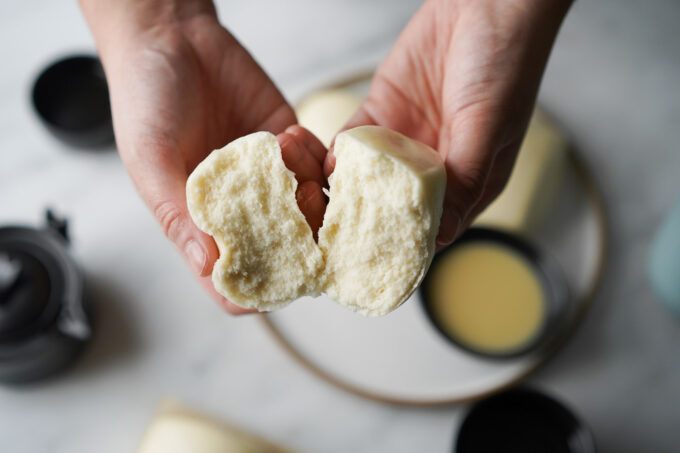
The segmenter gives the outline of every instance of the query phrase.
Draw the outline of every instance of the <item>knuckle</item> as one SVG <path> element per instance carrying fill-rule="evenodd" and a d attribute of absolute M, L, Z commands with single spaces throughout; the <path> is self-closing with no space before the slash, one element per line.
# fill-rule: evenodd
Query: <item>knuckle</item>
<path fill-rule="evenodd" d="M 503 192 L 510 178 L 521 140 L 521 139 L 510 141 L 505 147 L 501 149 L 497 155 L 493 165 L 485 183 L 480 203 L 488 204 Z"/>
<path fill-rule="evenodd" d="M 229 315 L 236 316 L 247 314 L 251 313 L 253 311 L 238 306 L 224 298 L 218 302 L 224 311 L 226 311 Z"/>
<path fill-rule="evenodd" d="M 221 301 L 219 302 L 224 311 L 226 311 L 229 315 L 236 316 L 243 313 L 243 310 L 238 307 L 227 301 Z"/>
<path fill-rule="evenodd" d="M 509 178 L 509 175 L 503 177 L 495 178 L 488 183 L 485 189 L 484 195 L 480 201 L 486 204 L 491 203 L 495 198 L 499 196 L 506 186 Z"/>
<path fill-rule="evenodd" d="M 169 201 L 158 204 L 154 210 L 154 214 L 160 225 L 165 236 L 174 242 L 179 238 L 179 233 L 181 228 L 182 212 L 175 203 Z"/>
<path fill-rule="evenodd" d="M 446 211 L 451 215 L 455 215 L 460 220 L 466 219 L 483 197 L 485 192 L 486 180 L 486 171 L 481 167 L 468 168 L 464 172 L 460 172 L 449 176 L 444 204 Z"/>
<path fill-rule="evenodd" d="M 306 130 L 301 126 L 297 124 L 293 124 L 293 125 L 288 126 L 285 131 L 287 133 L 297 136 L 305 136 L 302 134 L 305 134 Z"/>
<path fill-rule="evenodd" d="M 477 203 L 481 198 L 484 192 L 487 178 L 487 170 L 481 166 L 468 166 L 464 171 L 458 175 L 458 185 L 465 205 L 471 206 Z"/>

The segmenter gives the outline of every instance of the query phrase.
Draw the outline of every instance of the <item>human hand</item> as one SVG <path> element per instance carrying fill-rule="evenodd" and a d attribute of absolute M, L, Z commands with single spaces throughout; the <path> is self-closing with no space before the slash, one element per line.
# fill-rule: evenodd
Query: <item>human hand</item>
<path fill-rule="evenodd" d="M 212 3 L 208 1 L 182 1 L 136 0 L 118 2 L 80 0 L 96 39 L 109 84 L 117 145 L 122 159 L 139 193 L 160 224 L 165 234 L 175 245 L 193 270 L 202 286 L 226 310 L 235 314 L 247 311 L 231 303 L 215 291 L 210 276 L 219 253 L 214 240 L 196 227 L 188 213 L 185 191 L 187 176 L 210 152 L 239 137 L 255 131 L 266 130 L 277 133 L 286 166 L 296 174 L 299 184 L 297 194 L 298 203 L 314 231 L 320 226 L 326 203 L 321 188 L 324 183 L 321 165 L 326 153 L 324 146 L 304 129 L 298 126 L 293 111 L 270 79 L 230 33 L 219 24 Z"/>
<path fill-rule="evenodd" d="M 374 76 L 369 94 L 345 128 L 368 124 L 375 124 L 391 128 L 431 146 L 439 152 L 444 162 L 447 174 L 447 186 L 437 245 L 439 249 L 451 243 L 500 192 L 507 181 L 533 109 L 537 91 L 555 36 L 571 2 L 567 0 L 546 1 L 542 0 L 428 0 L 411 20 Z M 328 177 L 334 167 L 334 156 L 329 152 L 323 169 Z"/>

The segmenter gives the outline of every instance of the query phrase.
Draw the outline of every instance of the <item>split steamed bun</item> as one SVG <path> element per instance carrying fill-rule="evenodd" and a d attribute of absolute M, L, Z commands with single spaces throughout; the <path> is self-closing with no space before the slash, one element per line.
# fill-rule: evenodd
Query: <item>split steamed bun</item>
<path fill-rule="evenodd" d="M 187 197 L 190 214 L 199 228 L 214 237 L 221 254 L 212 275 L 216 291 L 240 306 L 266 311 L 279 308 L 304 295 L 317 296 L 323 292 L 354 311 L 371 316 L 386 314 L 404 302 L 420 284 L 433 258 L 446 183 L 446 177 L 441 157 L 429 147 L 388 129 L 375 126 L 362 126 L 339 134 L 333 147 L 337 165 L 329 180 L 329 201 L 317 245 L 310 229 L 295 200 L 296 182 L 293 173 L 286 169 L 275 137 L 265 131 L 243 137 L 212 153 L 194 170 L 187 183 Z"/>

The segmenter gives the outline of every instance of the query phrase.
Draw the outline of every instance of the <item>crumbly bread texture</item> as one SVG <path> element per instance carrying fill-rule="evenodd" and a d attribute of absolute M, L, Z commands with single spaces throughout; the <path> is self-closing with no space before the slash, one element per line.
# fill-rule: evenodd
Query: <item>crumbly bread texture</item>
<path fill-rule="evenodd" d="M 326 261 L 324 291 L 336 301 L 364 315 L 384 315 L 403 303 L 420 284 L 432 260 L 441 213 L 446 179 L 441 157 L 429 147 L 388 129 L 375 126 L 363 126 L 344 132 L 337 137 L 334 149 L 336 160 L 335 170 L 329 179 L 329 202 L 322 227 L 319 232 L 319 244 Z"/>
<path fill-rule="evenodd" d="M 323 291 L 342 305 L 367 316 L 384 315 L 403 303 L 420 284 L 433 258 L 446 183 L 446 177 L 441 157 L 429 147 L 388 129 L 375 126 L 362 126 L 339 134 L 335 143 L 336 168 L 329 179 L 329 201 L 317 245 L 307 224 L 295 201 L 296 182 L 292 173 L 285 168 L 277 141 L 272 134 L 261 132 L 244 137 L 213 153 L 194 170 L 187 184 L 187 196 L 191 215 L 198 227 L 215 237 L 221 255 L 213 270 L 213 281 L 218 292 L 242 307 L 272 310 L 304 295 L 318 296 Z"/>
<path fill-rule="evenodd" d="M 271 133 L 259 132 L 238 139 L 219 150 L 214 151 L 198 165 L 189 177 L 186 188 L 189 211 L 196 225 L 203 231 L 213 236 L 219 248 L 220 256 L 213 269 L 212 280 L 217 291 L 231 301 L 243 307 L 267 311 L 281 307 L 304 295 L 318 295 L 318 282 L 323 266 L 323 259 L 309 226 L 298 207 L 295 196 L 297 185 L 294 174 L 285 167 L 278 142 Z"/>

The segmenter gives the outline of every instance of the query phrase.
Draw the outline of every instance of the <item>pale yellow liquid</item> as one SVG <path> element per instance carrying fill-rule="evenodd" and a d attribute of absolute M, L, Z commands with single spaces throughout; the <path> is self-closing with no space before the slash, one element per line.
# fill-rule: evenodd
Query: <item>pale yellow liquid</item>
<path fill-rule="evenodd" d="M 543 324 L 545 312 L 545 297 L 541 283 L 533 268 L 525 259 L 510 249 L 501 245 L 480 242 L 462 245 L 441 257 L 429 278 L 430 310 L 442 329 L 455 339 L 472 349 L 494 353 L 509 352 L 521 347 L 534 338 Z"/>

